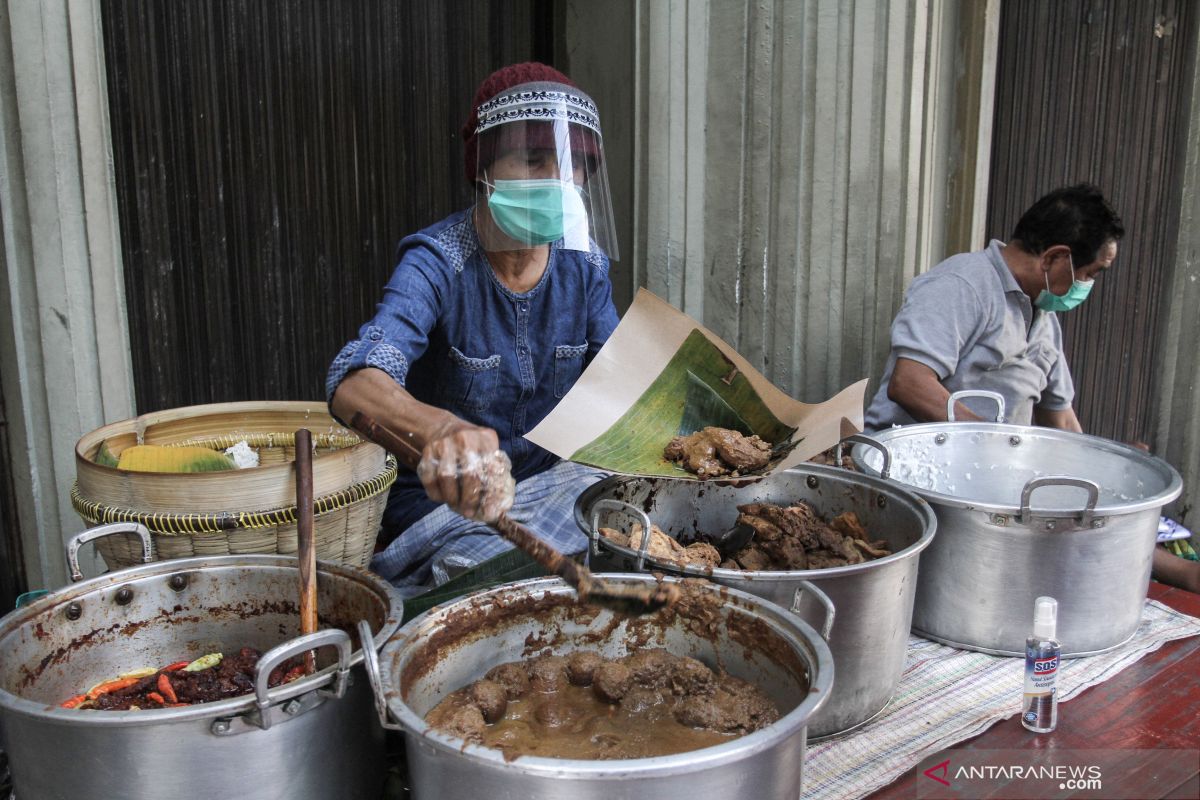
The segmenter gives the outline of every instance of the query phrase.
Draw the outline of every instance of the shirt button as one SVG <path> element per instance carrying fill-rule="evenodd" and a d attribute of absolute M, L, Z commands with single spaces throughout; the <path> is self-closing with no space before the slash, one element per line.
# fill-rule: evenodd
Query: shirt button
<path fill-rule="evenodd" d="M 378 329 L 372 329 L 368 334 L 368 338 L 372 341 L 379 342 L 382 338 L 382 332 Z"/>

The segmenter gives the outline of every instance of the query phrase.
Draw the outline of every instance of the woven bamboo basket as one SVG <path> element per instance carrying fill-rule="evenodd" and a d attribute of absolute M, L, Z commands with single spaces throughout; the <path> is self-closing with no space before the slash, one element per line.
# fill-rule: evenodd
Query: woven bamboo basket
<path fill-rule="evenodd" d="M 166 410 L 107 425 L 83 436 L 76 446 L 77 481 L 71 495 L 74 508 L 88 526 L 115 521 L 139 521 L 151 531 L 157 560 L 196 556 L 259 553 L 296 554 L 297 547 L 294 433 L 302 427 L 311 431 L 315 447 L 313 462 L 314 534 L 318 559 L 363 567 L 370 560 L 389 489 L 397 474 L 396 461 L 381 448 L 336 423 L 321 402 L 271 401 L 203 405 Z M 97 464 L 94 460 L 103 442 L 116 458 L 125 448 L 138 444 L 202 446 L 221 451 L 243 440 L 259 454 L 259 467 L 200 473 L 135 472 Z M 133 536 L 108 536 L 96 543 L 109 568 L 115 569 L 141 563 L 141 542 Z"/>

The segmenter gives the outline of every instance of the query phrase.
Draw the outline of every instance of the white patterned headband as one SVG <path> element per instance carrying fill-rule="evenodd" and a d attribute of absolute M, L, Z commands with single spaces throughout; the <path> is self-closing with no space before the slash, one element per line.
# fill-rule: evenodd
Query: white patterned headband
<path fill-rule="evenodd" d="M 506 90 L 477 107 L 476 112 L 478 123 L 475 130 L 476 134 L 501 124 L 516 121 L 547 121 L 560 119 L 582 125 L 600 134 L 598 111 L 594 102 L 585 93 L 564 84 L 553 82 L 532 82 L 518 85 Z"/>

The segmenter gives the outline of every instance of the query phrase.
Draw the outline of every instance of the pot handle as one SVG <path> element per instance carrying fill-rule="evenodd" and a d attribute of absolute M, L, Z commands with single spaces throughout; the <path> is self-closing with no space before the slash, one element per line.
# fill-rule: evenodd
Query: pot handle
<path fill-rule="evenodd" d="M 820 634 L 826 642 L 830 643 L 835 616 L 835 608 L 831 600 L 826 593 L 821 590 L 814 584 L 809 581 L 801 581 L 795 591 L 790 611 L 800 616 L 803 596 L 805 592 L 809 593 L 821 604 L 825 611 L 825 618 L 821 626 Z"/>
<path fill-rule="evenodd" d="M 644 534 L 638 551 L 638 556 L 635 566 L 636 572 L 644 572 L 650 539 L 651 524 L 648 515 L 640 509 L 622 501 L 606 498 L 597 501 L 592 508 L 592 522 L 589 534 L 591 541 L 592 555 L 600 556 L 600 543 L 599 522 L 601 509 L 628 513 L 638 518 L 643 523 Z"/>
<path fill-rule="evenodd" d="M 338 663 L 332 690 L 323 690 L 326 695 L 338 700 L 345 695 L 351 663 L 351 639 L 345 631 L 338 629 L 325 629 L 293 639 L 270 650 L 261 657 L 256 667 L 255 682 L 256 703 L 259 713 L 261 728 L 265 730 L 271 726 L 271 719 L 267 711 L 270 705 L 268 680 L 272 671 L 288 659 L 305 652 L 326 646 L 335 646 L 338 650 Z"/>
<path fill-rule="evenodd" d="M 114 522 L 90 528 L 72 537 L 66 545 L 66 556 L 71 583 L 83 581 L 83 575 L 78 564 L 78 553 L 83 544 L 111 535 L 122 534 L 135 534 L 141 539 L 143 553 L 142 558 L 143 564 L 153 561 L 153 546 L 149 530 L 142 524 L 130 522 Z"/>
<path fill-rule="evenodd" d="M 359 639 L 362 644 L 363 664 L 371 688 L 376 711 L 383 729 L 402 731 L 404 727 L 392 721 L 390 713 L 387 707 L 382 684 L 379 659 L 374 647 L 373 635 L 367 620 L 360 620 L 358 624 Z"/>
<path fill-rule="evenodd" d="M 1091 527 L 1094 515 L 1094 510 L 1099 498 L 1100 488 L 1098 484 L 1090 480 L 1066 476 L 1044 476 L 1034 478 L 1027 482 L 1022 490 L 1019 520 L 1022 524 L 1028 524 L 1033 516 L 1030 504 L 1032 495 L 1035 490 L 1041 487 L 1055 485 L 1072 486 L 1085 489 L 1088 493 L 1086 505 L 1079 513 L 1079 518 L 1082 525 Z"/>
<path fill-rule="evenodd" d="M 998 423 L 1004 423 L 1006 407 L 1004 397 L 997 392 L 986 390 L 961 390 L 950 394 L 947 403 L 947 422 L 955 422 L 954 407 L 958 400 L 969 397 L 992 400 L 997 406 L 997 413 L 994 421 Z"/>
<path fill-rule="evenodd" d="M 841 466 L 843 444 L 848 443 L 860 444 L 874 448 L 882 453 L 882 468 L 880 472 L 880 477 L 887 480 L 890 475 L 891 458 L 890 453 L 885 444 L 869 436 L 862 434 L 853 434 L 839 441 L 835 452 L 836 466 Z"/>

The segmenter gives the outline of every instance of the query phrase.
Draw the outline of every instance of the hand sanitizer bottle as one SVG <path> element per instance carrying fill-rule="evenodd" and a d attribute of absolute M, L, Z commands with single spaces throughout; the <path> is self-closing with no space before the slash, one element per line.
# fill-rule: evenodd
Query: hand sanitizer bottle
<path fill-rule="evenodd" d="M 1056 639 L 1057 601 L 1051 597 L 1039 597 L 1035 602 L 1033 633 L 1026 641 L 1026 653 L 1023 702 L 1021 722 L 1026 729 L 1039 733 L 1051 732 L 1055 729 L 1057 718 L 1057 703 L 1056 684 L 1061 652 L 1061 645 Z"/>

